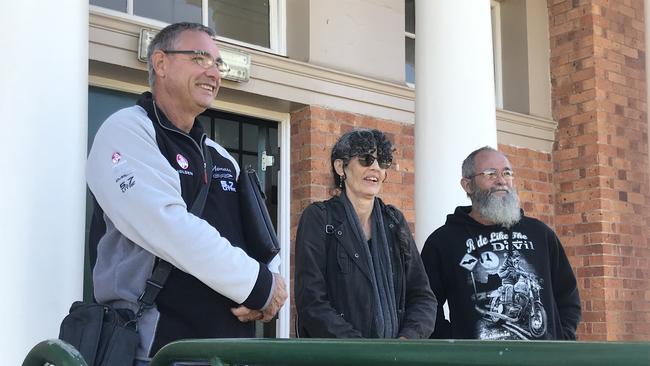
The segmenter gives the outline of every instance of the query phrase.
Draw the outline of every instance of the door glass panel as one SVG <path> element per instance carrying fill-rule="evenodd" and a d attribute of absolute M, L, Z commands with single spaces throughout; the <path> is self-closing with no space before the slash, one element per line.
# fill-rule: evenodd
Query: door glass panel
<path fill-rule="evenodd" d="M 212 130 L 213 123 L 211 117 L 201 115 L 197 117 L 197 119 L 200 123 L 205 133 L 209 136 L 213 136 L 214 134 Z"/>
<path fill-rule="evenodd" d="M 243 144 L 242 149 L 245 151 L 254 152 L 258 152 L 258 127 L 259 126 L 247 123 L 243 123 Z"/>
<path fill-rule="evenodd" d="M 406 32 L 413 33 L 415 33 L 415 0 L 406 0 L 405 3 L 405 26 Z"/>
<path fill-rule="evenodd" d="M 258 159 L 257 155 L 253 155 L 245 154 L 242 158 L 242 163 L 241 170 L 245 169 L 250 166 L 257 171 L 259 176 L 259 174 L 260 170 L 258 164 Z"/>
<path fill-rule="evenodd" d="M 162 21 L 168 23 L 174 23 L 184 21 L 201 23 L 201 10 L 202 0 L 133 0 L 133 10 L 135 15 L 141 16 Z"/>
<path fill-rule="evenodd" d="M 278 182 L 278 175 L 277 168 L 275 165 L 279 164 L 278 133 L 272 129 L 268 129 L 268 135 L 270 148 L 270 152 L 266 153 L 273 155 L 276 160 L 273 169 L 274 174 L 271 174 L 271 185 L 277 188 Z"/>
<path fill-rule="evenodd" d="M 268 0 L 208 0 L 208 26 L 216 30 L 217 35 L 265 47 L 270 47 L 270 8 Z"/>
<path fill-rule="evenodd" d="M 415 39 L 409 37 L 405 37 L 406 47 L 405 53 L 406 57 L 405 63 L 406 65 L 405 76 L 406 82 L 411 83 L 415 83 Z"/>
<path fill-rule="evenodd" d="M 89 4 L 91 5 L 95 5 L 114 10 L 124 12 L 126 12 L 127 8 L 127 0 L 90 0 Z"/>
<path fill-rule="evenodd" d="M 215 141 L 224 147 L 228 149 L 239 149 L 239 144 L 240 140 L 239 135 L 239 123 L 234 121 L 220 118 L 214 118 L 215 124 L 214 129 L 215 127 L 214 137 Z"/>

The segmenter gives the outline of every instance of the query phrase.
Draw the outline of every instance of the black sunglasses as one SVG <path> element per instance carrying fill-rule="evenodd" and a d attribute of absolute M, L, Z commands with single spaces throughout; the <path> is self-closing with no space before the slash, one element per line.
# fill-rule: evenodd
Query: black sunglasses
<path fill-rule="evenodd" d="M 365 153 L 367 154 L 358 155 L 356 156 L 360 165 L 363 167 L 367 167 L 372 166 L 376 159 L 378 163 L 378 164 L 381 169 L 388 169 L 392 164 L 392 159 L 380 159 L 369 153 Z"/>

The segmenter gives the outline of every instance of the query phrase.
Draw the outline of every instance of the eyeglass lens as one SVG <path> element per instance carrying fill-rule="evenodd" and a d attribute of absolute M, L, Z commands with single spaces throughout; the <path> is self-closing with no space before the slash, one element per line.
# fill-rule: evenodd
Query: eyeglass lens
<path fill-rule="evenodd" d="M 162 52 L 170 54 L 183 54 L 194 55 L 191 60 L 202 67 L 208 69 L 212 67 L 216 67 L 222 74 L 228 73 L 230 71 L 230 67 L 224 62 L 222 58 L 213 58 L 209 52 L 201 50 L 161 50 Z"/>
<path fill-rule="evenodd" d="M 374 160 L 378 160 L 378 164 L 381 169 L 387 169 L 391 166 L 392 162 L 393 161 L 387 160 L 383 160 L 377 159 L 374 155 L 370 154 L 364 154 L 358 156 L 358 160 L 361 166 L 365 167 L 369 167 L 376 161 Z"/>
<path fill-rule="evenodd" d="M 496 179 L 499 175 L 504 178 L 509 179 L 514 177 L 514 171 L 507 169 L 504 170 L 499 174 L 499 171 L 495 169 L 489 169 L 477 174 L 479 175 L 483 175 L 488 178 L 491 179 Z"/>

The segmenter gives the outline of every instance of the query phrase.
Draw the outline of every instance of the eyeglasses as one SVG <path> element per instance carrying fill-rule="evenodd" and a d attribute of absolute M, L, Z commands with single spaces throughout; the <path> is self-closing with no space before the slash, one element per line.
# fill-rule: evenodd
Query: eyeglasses
<path fill-rule="evenodd" d="M 381 169 L 388 169 L 392 164 L 392 159 L 380 159 L 369 153 L 366 154 L 358 155 L 356 156 L 360 165 L 363 167 L 367 167 L 372 166 L 376 159 L 378 163 L 378 164 Z"/>
<path fill-rule="evenodd" d="M 193 55 L 190 60 L 197 64 L 205 69 L 209 69 L 215 66 L 222 76 L 226 74 L 231 70 L 227 63 L 221 58 L 213 58 L 209 52 L 201 50 L 160 50 L 167 54 L 182 54 Z"/>
<path fill-rule="evenodd" d="M 484 175 L 487 179 L 491 180 L 495 180 L 500 176 L 507 180 L 515 178 L 514 177 L 514 171 L 510 169 L 504 169 L 499 175 L 499 171 L 497 169 L 489 168 L 491 169 L 487 169 L 482 172 L 466 177 L 470 179 L 480 175 Z"/>

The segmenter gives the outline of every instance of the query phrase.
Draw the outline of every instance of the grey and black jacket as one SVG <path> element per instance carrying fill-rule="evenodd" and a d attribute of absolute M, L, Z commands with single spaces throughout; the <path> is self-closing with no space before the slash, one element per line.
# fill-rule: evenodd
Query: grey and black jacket
<path fill-rule="evenodd" d="M 295 255 L 295 286 L 297 318 L 297 329 L 299 337 L 334 338 L 376 338 L 373 305 L 372 285 L 368 272 L 366 253 L 354 237 L 351 224 L 347 219 L 341 198 L 334 197 L 327 201 L 314 203 L 307 207 L 301 217 L 297 233 Z M 430 289 L 425 270 L 407 224 L 401 212 L 392 206 L 383 204 L 380 200 L 392 262 L 394 266 L 393 274 L 399 325 L 398 335 L 411 339 L 426 338 L 433 332 L 436 315 L 437 302 Z"/>
<path fill-rule="evenodd" d="M 87 181 L 90 189 L 104 213 L 105 230 L 97 247 L 97 259 L 93 274 L 94 292 L 97 301 L 136 310 L 138 296 L 142 293 L 157 258 L 165 259 L 175 267 L 156 301 L 155 307 L 147 311 L 139 322 L 141 341 L 138 357 L 145 360 L 170 341 L 185 338 L 253 337 L 254 323 L 240 323 L 230 312 L 230 308 L 242 304 L 252 309 L 262 309 L 269 299 L 274 279 L 269 269 L 248 256 L 243 239 L 237 192 L 238 164 L 223 147 L 206 137 L 198 120 L 188 135 L 176 128 L 154 104 L 151 93 L 142 94 L 137 105 L 117 111 L 106 120 L 97 133 L 87 161 Z M 206 174 L 213 176 L 202 218 L 188 212 L 202 185 L 207 181 Z M 213 162 L 213 167 L 204 167 L 202 144 L 207 145 Z M 278 266 L 278 257 L 269 267 Z"/>

